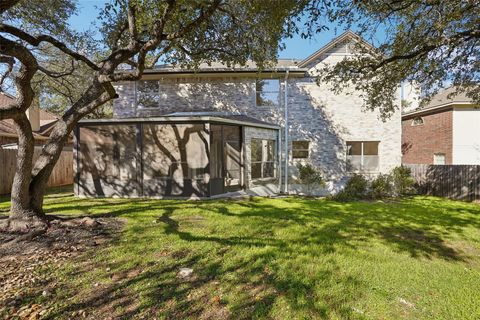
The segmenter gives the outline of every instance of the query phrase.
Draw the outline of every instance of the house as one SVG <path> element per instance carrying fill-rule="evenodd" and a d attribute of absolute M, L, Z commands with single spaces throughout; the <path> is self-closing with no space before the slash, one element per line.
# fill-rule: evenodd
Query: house
<path fill-rule="evenodd" d="M 427 105 L 415 110 L 404 112 L 402 116 L 402 162 L 406 164 L 435 164 L 442 165 L 446 164 L 473 165 L 480 165 L 480 111 L 471 99 L 463 93 L 455 95 L 456 87 L 450 87 L 433 96 Z"/>
<path fill-rule="evenodd" d="M 32 107 L 26 112 L 32 126 L 33 136 L 35 140 L 35 145 L 39 146 L 44 144 L 48 139 L 51 130 L 59 118 L 55 115 L 37 107 Z M 0 149 L 1 147 L 18 143 L 18 136 L 14 122 L 10 119 L 5 120 L 0 120 Z M 12 102 L 16 98 L 6 93 L 0 91 L 0 105 L 6 105 Z"/>
<path fill-rule="evenodd" d="M 141 80 L 118 83 L 116 89 L 119 97 L 114 103 L 114 118 L 94 121 L 81 121 L 76 131 L 76 177 L 75 194 L 82 196 L 155 196 L 206 197 L 234 190 L 246 190 L 255 194 L 290 193 L 303 192 L 296 179 L 296 164 L 308 162 L 319 168 L 328 182 L 326 187 L 314 191 L 318 194 L 333 193 L 340 190 L 353 172 L 371 175 L 388 172 L 401 163 L 401 115 L 399 111 L 383 123 L 378 112 L 365 111 L 360 93 L 351 89 L 339 94 L 334 93 L 330 84 L 316 84 L 315 73 L 325 64 L 335 63 L 351 55 L 355 43 L 370 47 L 368 43 L 352 32 L 347 31 L 303 60 L 280 60 L 274 67 L 259 72 L 254 64 L 230 68 L 221 64 L 203 65 L 197 70 L 182 69 L 169 66 L 161 66 L 145 72 Z"/>

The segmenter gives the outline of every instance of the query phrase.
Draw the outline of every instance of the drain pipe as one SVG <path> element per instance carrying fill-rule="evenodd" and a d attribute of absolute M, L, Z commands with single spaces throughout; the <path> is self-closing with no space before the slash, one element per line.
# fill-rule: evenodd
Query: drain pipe
<path fill-rule="evenodd" d="M 289 154 L 288 131 L 288 84 L 287 82 L 289 74 L 289 70 L 286 70 L 285 78 L 284 95 L 284 116 L 285 120 L 284 143 L 284 153 L 285 151 L 284 158 L 285 162 L 284 163 L 285 168 L 284 169 L 284 193 L 288 195 L 288 174 L 289 158 Z"/>

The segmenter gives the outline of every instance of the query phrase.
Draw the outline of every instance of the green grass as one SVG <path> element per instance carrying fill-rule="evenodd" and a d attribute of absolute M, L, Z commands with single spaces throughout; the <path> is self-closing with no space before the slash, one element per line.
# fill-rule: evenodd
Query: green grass
<path fill-rule="evenodd" d="M 47 197 L 45 206 L 48 213 L 62 214 L 103 215 L 125 218 L 127 223 L 121 236 L 110 245 L 96 250 L 54 271 L 65 284 L 44 302 L 55 306 L 51 317 L 63 316 L 75 309 L 85 309 L 92 313 L 105 316 L 177 318 L 235 318 L 316 319 L 480 319 L 480 206 L 472 204 L 430 197 L 416 197 L 396 202 L 369 202 L 337 203 L 332 201 L 295 198 L 207 201 L 130 200 L 122 199 L 78 199 L 67 193 L 56 193 Z M 194 268 L 194 277 L 188 281 L 179 280 L 176 275 L 180 267 Z M 0 204 L 0 209 L 7 209 L 9 204 L 5 199 Z"/>

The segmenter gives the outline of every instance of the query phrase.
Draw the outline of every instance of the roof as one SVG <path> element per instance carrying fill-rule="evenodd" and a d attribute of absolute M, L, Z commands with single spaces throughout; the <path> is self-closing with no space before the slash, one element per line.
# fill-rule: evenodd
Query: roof
<path fill-rule="evenodd" d="M 9 94 L 4 92 L 0 92 L 0 106 L 4 106 L 12 102 L 15 98 Z"/>
<path fill-rule="evenodd" d="M 11 119 L 7 119 L 5 120 L 1 120 L 0 123 L 0 136 L 17 137 L 17 134 L 16 127 L 13 120 Z M 39 140 L 45 140 L 49 138 L 41 132 L 37 133 L 38 132 L 33 132 L 33 135 L 34 139 Z"/>
<path fill-rule="evenodd" d="M 333 48 L 338 44 L 348 40 L 353 40 L 369 48 L 374 49 L 374 47 L 360 36 L 350 30 L 349 29 L 305 59 L 278 59 L 274 65 L 261 70 L 261 73 L 286 73 L 287 71 L 293 76 L 303 76 L 308 70 L 307 65 Z M 241 65 L 227 66 L 226 64 L 218 62 L 200 64 L 197 69 L 189 69 L 167 64 L 155 66 L 154 68 L 145 70 L 144 75 L 147 80 L 149 76 L 158 75 L 164 75 L 193 74 L 197 75 L 217 73 L 242 74 L 246 73 L 255 74 L 259 74 L 259 69 L 254 61 L 248 60 L 245 65 Z M 121 72 L 132 72 L 126 69 Z"/>
<path fill-rule="evenodd" d="M 193 75 L 197 76 L 201 75 L 222 74 L 237 75 L 248 74 L 257 76 L 259 74 L 259 70 L 253 61 L 249 61 L 243 66 L 236 65 L 228 67 L 227 65 L 220 63 L 202 64 L 196 69 L 190 69 L 177 67 L 170 65 L 161 65 L 151 69 L 146 69 L 143 74 L 145 79 L 153 75 L 160 75 L 164 76 L 173 75 L 175 76 L 180 74 L 185 75 Z M 300 68 L 297 66 L 300 60 L 286 59 L 288 60 L 279 59 L 276 64 L 260 71 L 263 74 L 283 74 L 288 71 L 290 75 L 303 76 L 308 70 L 304 68 Z M 132 72 L 129 70 L 125 70 L 122 72 Z"/>
<path fill-rule="evenodd" d="M 40 108 L 40 128 L 39 132 L 34 132 L 34 139 L 44 139 L 50 132 L 56 122 L 59 118 L 54 114 Z M 13 120 L 9 119 L 4 120 L 0 120 L 0 136 L 7 136 L 16 137 L 17 135 L 16 129 Z M 9 94 L 0 91 L 0 105 L 6 105 L 12 102 L 16 98 Z"/>
<path fill-rule="evenodd" d="M 422 114 L 435 112 L 450 108 L 454 105 L 461 105 L 472 106 L 476 105 L 474 101 L 470 98 L 463 92 L 457 94 L 456 92 L 458 88 L 453 86 L 439 92 L 430 99 L 427 104 L 423 105 L 418 109 L 404 113 L 401 117 L 407 117 L 409 116 Z"/>
<path fill-rule="evenodd" d="M 87 119 L 79 121 L 79 125 L 98 124 L 132 123 L 146 122 L 161 123 L 179 123 L 202 122 L 200 123 L 211 122 L 239 125 L 279 130 L 281 128 L 274 124 L 259 120 L 244 114 L 225 112 L 206 111 L 204 112 L 180 112 L 172 113 L 157 117 L 140 118 L 121 118 L 99 119 Z"/>
<path fill-rule="evenodd" d="M 345 41 L 355 41 L 373 50 L 375 46 L 373 46 L 360 36 L 352 31 L 351 30 L 347 30 L 339 36 L 335 38 L 324 46 L 297 64 L 299 67 L 303 68 L 312 62 L 320 58 L 329 51 L 333 49 L 337 45 Z"/>
<path fill-rule="evenodd" d="M 245 114 L 234 113 L 230 112 L 212 111 L 205 111 L 203 112 L 177 112 L 165 115 L 167 117 L 213 117 L 237 121 L 245 123 L 260 125 L 269 126 L 276 126 L 275 124 L 269 123 L 252 117 Z"/>

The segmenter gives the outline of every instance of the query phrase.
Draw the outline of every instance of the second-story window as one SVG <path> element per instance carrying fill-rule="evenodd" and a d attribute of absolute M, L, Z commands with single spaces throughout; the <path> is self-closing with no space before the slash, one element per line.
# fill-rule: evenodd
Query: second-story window
<path fill-rule="evenodd" d="M 264 79 L 260 80 L 257 80 L 256 85 L 256 107 L 267 107 L 278 106 L 280 101 L 280 83 L 278 79 Z"/>
<path fill-rule="evenodd" d="M 157 108 L 159 105 L 160 96 L 159 89 L 159 81 L 155 80 L 142 80 L 137 82 L 137 104 L 138 108 Z"/>

